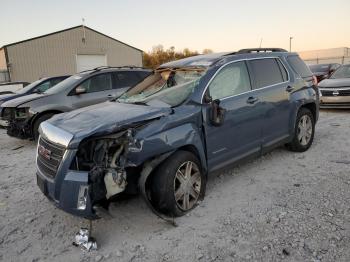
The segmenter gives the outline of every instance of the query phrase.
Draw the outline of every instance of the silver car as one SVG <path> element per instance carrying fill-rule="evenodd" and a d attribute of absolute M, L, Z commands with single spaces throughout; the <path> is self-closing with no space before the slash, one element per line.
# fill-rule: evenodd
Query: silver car
<path fill-rule="evenodd" d="M 8 122 L 7 133 L 11 136 L 24 139 L 38 139 L 38 127 L 42 122 L 47 120 L 56 114 L 70 111 L 87 106 L 100 103 L 117 97 L 141 81 L 151 73 L 151 70 L 134 67 L 100 67 L 92 70 L 85 71 L 70 77 L 45 92 L 32 94 L 9 101 L 2 104 L 0 110 L 0 120 Z"/>

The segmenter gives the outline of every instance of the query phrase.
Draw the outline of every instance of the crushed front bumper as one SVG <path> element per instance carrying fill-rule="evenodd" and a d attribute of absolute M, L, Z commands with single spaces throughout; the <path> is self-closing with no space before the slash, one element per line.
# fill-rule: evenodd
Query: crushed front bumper
<path fill-rule="evenodd" d="M 23 139 L 33 138 L 32 131 L 29 119 L 22 119 L 20 120 L 9 120 L 8 122 L 7 129 L 7 133 L 9 136 L 18 138 Z"/>
<path fill-rule="evenodd" d="M 62 181 L 56 181 L 56 179 L 51 180 L 45 177 L 38 169 L 36 175 L 37 179 L 37 184 L 42 192 L 55 206 L 64 211 L 71 214 L 89 219 L 95 219 L 99 218 L 95 213 L 93 209 L 90 197 L 88 191 L 84 194 L 83 190 L 88 190 L 88 172 L 70 171 L 67 173 Z"/>

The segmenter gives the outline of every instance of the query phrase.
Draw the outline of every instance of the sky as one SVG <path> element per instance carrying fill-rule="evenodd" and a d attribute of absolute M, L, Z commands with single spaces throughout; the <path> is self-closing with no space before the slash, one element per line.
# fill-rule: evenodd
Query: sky
<path fill-rule="evenodd" d="M 292 36 L 292 51 L 299 51 L 341 47 L 350 47 L 350 0 L 246 0 L 242 1 L 228 0 L 135 0 L 94 1 L 86 0 L 61 0 L 57 1 L 49 0 L 0 0 L 0 46 L 60 30 L 82 24 L 83 17 L 87 26 L 145 51 L 150 51 L 154 45 L 163 45 L 165 49 L 174 46 L 177 51 L 187 48 L 201 52 L 206 47 L 216 52 L 237 50 L 250 47 L 258 47 L 262 38 L 262 47 L 278 47 L 289 49 L 289 37 Z"/>

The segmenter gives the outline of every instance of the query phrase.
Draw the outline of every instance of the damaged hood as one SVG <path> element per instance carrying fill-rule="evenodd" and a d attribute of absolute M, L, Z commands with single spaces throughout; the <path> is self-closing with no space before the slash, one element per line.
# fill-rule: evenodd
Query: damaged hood
<path fill-rule="evenodd" d="M 119 130 L 125 126 L 138 122 L 145 121 L 153 119 L 170 114 L 172 110 L 171 108 L 156 107 L 131 104 L 126 104 L 115 102 L 107 102 L 83 108 L 67 113 L 59 114 L 47 121 L 56 127 L 61 129 L 73 135 L 72 144 L 74 144 L 89 136 L 107 134 Z"/>
<path fill-rule="evenodd" d="M 15 98 L 7 102 L 2 106 L 5 107 L 17 107 L 25 103 L 31 102 L 31 101 L 42 98 L 48 95 L 43 94 L 40 94 L 34 93 L 35 94 L 26 95 Z"/>

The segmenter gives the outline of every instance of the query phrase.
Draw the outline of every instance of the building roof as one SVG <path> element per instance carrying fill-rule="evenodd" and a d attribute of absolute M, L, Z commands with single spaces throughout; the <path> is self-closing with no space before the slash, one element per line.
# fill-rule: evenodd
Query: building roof
<path fill-rule="evenodd" d="M 11 46 L 34 40 L 37 39 L 42 38 L 59 33 L 79 28 L 83 28 L 83 27 L 103 36 L 115 41 L 122 44 L 139 51 L 142 52 L 144 51 L 123 42 L 109 36 L 93 29 L 89 27 L 81 25 L 79 25 L 74 27 L 73 27 L 58 31 L 57 31 L 47 34 L 35 37 L 20 41 L 8 44 L 1 47 L 0 48 L 0 49 Z"/>

